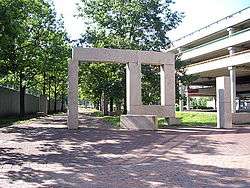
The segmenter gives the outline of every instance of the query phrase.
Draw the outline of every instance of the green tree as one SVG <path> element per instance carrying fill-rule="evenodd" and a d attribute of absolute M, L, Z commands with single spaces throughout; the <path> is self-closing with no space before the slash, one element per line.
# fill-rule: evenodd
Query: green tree
<path fill-rule="evenodd" d="M 159 51 L 168 48 L 170 41 L 167 36 L 167 32 L 177 27 L 182 18 L 182 13 L 172 11 L 170 7 L 173 2 L 172 0 L 147 0 L 143 1 L 133 0 L 128 1 L 120 0 L 112 0 L 108 1 L 104 0 L 82 0 L 79 6 L 79 16 L 87 18 L 89 21 L 87 30 L 80 41 L 82 45 L 93 47 L 114 48 L 126 49 L 149 50 Z M 143 95 L 143 103 L 157 103 L 160 94 L 159 85 L 159 68 L 152 66 L 142 66 L 143 79 L 143 86 L 142 84 L 143 93 L 148 95 Z M 112 84 L 109 82 L 121 82 L 117 85 L 119 89 L 121 85 L 123 89 L 119 90 L 116 88 L 112 88 L 115 92 L 120 91 L 119 95 L 120 101 L 123 99 L 125 105 L 125 81 L 124 66 L 111 65 L 118 70 L 113 72 L 121 72 L 120 76 L 113 80 L 109 79 L 110 74 L 105 74 L 106 77 L 102 77 L 104 81 L 111 85 L 116 86 L 116 84 Z M 90 80 L 83 80 L 87 83 L 83 85 L 93 85 L 97 84 L 96 79 L 92 79 Z M 100 66 L 98 65 L 93 65 L 92 69 L 99 73 Z M 110 65 L 103 65 L 100 69 L 105 69 L 109 70 Z M 95 96 L 93 99 L 98 97 L 92 92 L 89 96 Z M 111 98 L 115 94 L 111 92 L 109 94 Z M 82 88 L 82 90 L 88 90 L 87 86 L 86 88 Z"/>
<path fill-rule="evenodd" d="M 179 102 L 180 99 L 187 100 L 181 96 L 179 89 L 180 83 L 181 83 L 185 86 L 189 86 L 193 81 L 197 80 L 199 76 L 197 75 L 186 75 L 186 70 L 185 68 L 188 63 L 190 62 L 180 61 L 180 59 L 176 59 L 175 65 L 176 73 L 176 102 Z"/>
<path fill-rule="evenodd" d="M 65 33 L 61 21 L 56 19 L 56 14 L 52 5 L 46 1 L 42 0 L 14 0 L 16 1 L 8 0 L 0 0 L 0 28 L 1 32 L 0 37 L 0 68 L 2 77 L 14 77 L 13 85 L 18 83 L 20 92 L 20 114 L 22 117 L 25 113 L 24 97 L 26 89 L 33 90 L 40 89 L 40 83 L 43 79 L 43 94 L 46 94 L 46 83 L 49 80 L 47 75 L 55 74 L 53 76 L 57 78 L 54 84 L 56 89 L 59 84 L 59 80 L 63 77 L 66 77 L 66 73 L 64 70 L 64 76 L 60 76 L 58 80 L 58 73 L 61 69 L 57 67 L 64 66 L 63 71 L 67 65 L 67 59 L 69 55 L 68 47 L 65 41 Z M 54 73 L 52 73 L 51 66 L 56 66 Z M 65 83 L 63 87 L 65 89 Z"/>

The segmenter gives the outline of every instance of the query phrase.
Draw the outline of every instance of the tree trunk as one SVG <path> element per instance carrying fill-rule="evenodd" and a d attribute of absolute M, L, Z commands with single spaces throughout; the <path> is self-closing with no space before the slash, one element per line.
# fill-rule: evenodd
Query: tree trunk
<path fill-rule="evenodd" d="M 51 110 L 51 106 L 50 104 L 51 98 L 51 82 L 49 77 L 48 86 L 48 112 L 52 111 Z"/>
<path fill-rule="evenodd" d="M 23 117 L 24 117 L 25 113 L 25 93 L 26 87 L 24 86 L 23 85 L 20 89 L 20 116 Z"/>
<path fill-rule="evenodd" d="M 114 101 L 112 97 L 110 99 L 110 113 L 114 112 L 113 111 L 113 109 Z"/>
<path fill-rule="evenodd" d="M 105 116 L 109 115 L 108 112 L 108 101 L 106 93 L 104 91 L 103 98 L 103 113 Z"/>
<path fill-rule="evenodd" d="M 116 105 L 116 109 L 117 111 L 121 111 L 121 102 L 117 102 Z"/>
<path fill-rule="evenodd" d="M 57 89 L 56 84 L 55 82 L 54 95 L 54 111 L 56 114 L 57 111 L 57 107 L 56 109 L 57 105 Z"/>
<path fill-rule="evenodd" d="M 97 101 L 98 102 L 94 102 L 94 108 L 98 110 L 99 110 L 99 102 Z"/>
<path fill-rule="evenodd" d="M 99 110 L 102 111 L 103 111 L 103 103 L 102 96 L 100 96 L 99 105 Z"/>
<path fill-rule="evenodd" d="M 19 95 L 20 99 L 20 117 L 23 117 L 25 114 L 25 92 L 26 88 L 24 84 L 23 86 L 23 75 L 24 74 L 20 73 L 20 84 L 19 82 L 20 86 L 19 84 L 20 92 L 20 97 Z"/>
<path fill-rule="evenodd" d="M 61 112 L 65 111 L 64 110 L 64 95 L 62 93 L 61 98 Z"/>
<path fill-rule="evenodd" d="M 127 114 L 127 105 L 126 96 L 124 97 L 123 110 L 123 114 Z"/>
<path fill-rule="evenodd" d="M 46 93 L 46 74 L 44 70 L 43 75 L 43 95 L 47 94 Z"/>

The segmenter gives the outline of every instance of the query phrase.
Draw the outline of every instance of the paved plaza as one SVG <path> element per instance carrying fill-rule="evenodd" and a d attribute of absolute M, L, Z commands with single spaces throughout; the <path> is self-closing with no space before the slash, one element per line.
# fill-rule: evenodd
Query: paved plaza
<path fill-rule="evenodd" d="M 154 188 L 175 187 L 250 187 L 250 127 L 223 130 L 204 128 L 176 128 L 154 131 L 131 131 L 111 129 L 109 125 L 96 118 L 80 115 L 80 130 L 67 130 L 66 115 L 56 115 L 39 119 L 30 124 L 12 126 L 0 129 L 0 187 L 6 188 L 11 187 L 70 187 L 93 188 L 141 188 L 150 187 Z"/>

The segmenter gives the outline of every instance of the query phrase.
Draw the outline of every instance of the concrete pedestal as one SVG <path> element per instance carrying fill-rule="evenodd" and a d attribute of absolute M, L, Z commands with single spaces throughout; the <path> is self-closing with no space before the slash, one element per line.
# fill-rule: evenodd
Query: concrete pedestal
<path fill-rule="evenodd" d="M 181 123 L 179 119 L 174 117 L 171 117 L 167 118 L 167 124 L 170 125 L 180 125 Z"/>
<path fill-rule="evenodd" d="M 223 76 L 225 77 L 217 77 L 216 80 L 216 87 L 217 105 L 217 128 L 232 128 L 232 120 L 231 105 L 231 101 L 230 82 L 230 78 L 227 76 Z"/>
<path fill-rule="evenodd" d="M 130 130 L 156 130 L 158 128 L 157 124 L 157 117 L 153 115 L 122 115 L 121 117 L 120 124 L 121 122 L 121 127 Z"/>

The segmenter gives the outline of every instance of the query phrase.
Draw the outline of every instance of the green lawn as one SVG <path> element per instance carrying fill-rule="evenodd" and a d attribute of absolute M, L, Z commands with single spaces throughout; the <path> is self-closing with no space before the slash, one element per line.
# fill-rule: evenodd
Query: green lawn
<path fill-rule="evenodd" d="M 214 112 L 176 112 L 176 116 L 180 119 L 182 127 L 183 126 L 216 126 L 216 113 Z M 118 116 L 103 116 L 101 112 L 95 111 L 92 115 L 100 118 L 112 124 L 116 127 L 119 127 L 120 117 Z M 159 127 L 162 128 L 167 127 L 165 126 L 166 122 L 164 118 L 159 118 L 158 121 Z"/>
<path fill-rule="evenodd" d="M 32 122 L 37 116 L 33 115 L 28 115 L 26 116 L 21 118 L 17 116 L 4 117 L 0 118 L 0 128 L 3 127 L 4 127 L 16 124 L 21 124 L 25 123 L 27 124 Z"/>
<path fill-rule="evenodd" d="M 216 126 L 216 113 L 214 112 L 176 112 L 176 116 L 181 122 L 181 126 Z M 164 128 L 168 125 L 166 125 L 166 120 L 163 118 L 159 118 L 158 121 L 159 128 Z"/>
<path fill-rule="evenodd" d="M 214 112 L 176 112 L 176 115 L 180 120 L 183 125 L 192 126 L 203 126 L 207 125 L 212 126 L 216 126 L 216 113 Z"/>
<path fill-rule="evenodd" d="M 4 117 L 0 117 L 0 128 L 3 127 L 12 126 L 10 125 L 19 124 L 29 124 L 31 123 L 38 118 L 40 117 L 36 114 L 31 114 L 29 115 L 25 115 L 24 117 L 14 116 Z M 62 114 L 62 112 L 57 112 L 59 113 L 52 113 L 55 114 Z"/>
<path fill-rule="evenodd" d="M 196 126 L 216 126 L 216 113 L 210 112 L 176 112 L 176 117 L 181 121 L 181 125 L 179 126 L 191 126 L 189 127 Z M 163 118 L 159 118 L 158 121 L 159 128 L 164 128 L 168 125 L 166 125 L 166 120 Z"/>
<path fill-rule="evenodd" d="M 103 120 L 110 123 L 115 127 L 113 128 L 117 128 L 120 127 L 120 116 L 105 116 L 101 118 L 103 119 Z"/>

